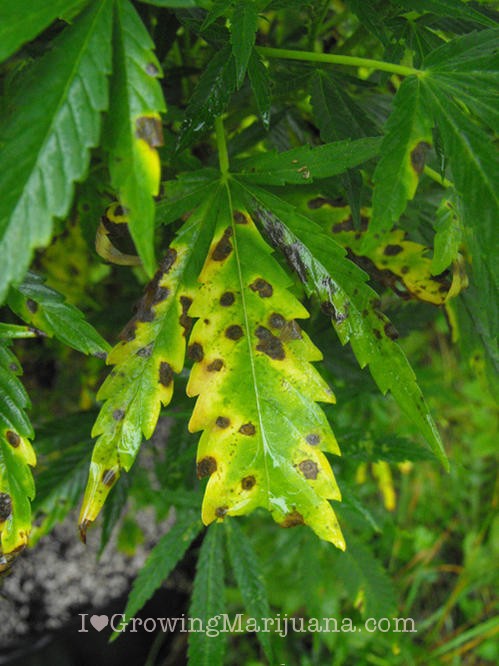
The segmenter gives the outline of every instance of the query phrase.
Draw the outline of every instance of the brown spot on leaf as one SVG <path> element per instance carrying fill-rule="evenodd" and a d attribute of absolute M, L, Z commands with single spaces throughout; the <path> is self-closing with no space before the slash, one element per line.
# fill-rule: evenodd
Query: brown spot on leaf
<path fill-rule="evenodd" d="M 410 270 L 409 266 L 405 265 L 401 267 L 401 273 L 404 275 L 406 275 Z"/>
<path fill-rule="evenodd" d="M 204 357 L 204 353 L 202 345 L 198 342 L 194 342 L 189 346 L 188 350 L 188 354 L 191 359 L 195 362 L 201 362 Z"/>
<path fill-rule="evenodd" d="M 135 124 L 135 136 L 139 139 L 144 140 L 151 148 L 155 148 L 164 145 L 162 126 L 160 119 L 156 117 L 147 116 L 143 116 L 136 119 Z"/>
<path fill-rule="evenodd" d="M 155 77 L 159 75 L 159 71 L 157 66 L 153 63 L 151 62 L 146 65 L 145 70 L 147 74 L 153 77 Z"/>
<path fill-rule="evenodd" d="M 200 479 L 209 476 L 216 471 L 217 467 L 217 463 L 214 457 L 208 456 L 198 462 L 197 467 L 197 477 Z"/>
<path fill-rule="evenodd" d="M 307 202 L 308 207 L 312 210 L 319 209 L 325 205 L 329 205 L 333 207 L 342 207 L 346 204 L 341 198 L 335 199 L 327 198 L 320 196 L 312 199 Z"/>
<path fill-rule="evenodd" d="M 136 355 L 140 357 L 146 358 L 151 357 L 153 344 L 151 343 L 137 350 Z"/>
<path fill-rule="evenodd" d="M 250 436 L 254 435 L 256 431 L 255 426 L 250 422 L 245 424 L 244 424 L 240 427 L 239 431 L 240 433 L 245 435 Z"/>
<path fill-rule="evenodd" d="M 216 359 L 215 359 L 207 366 L 207 370 L 210 372 L 217 372 L 221 370 L 224 364 L 222 359 L 218 358 Z"/>
<path fill-rule="evenodd" d="M 399 337 L 399 333 L 391 322 L 387 322 L 384 327 L 384 331 L 387 336 L 388 337 L 393 340 L 395 340 Z"/>
<path fill-rule="evenodd" d="M 268 282 L 261 278 L 257 278 L 250 286 L 253 291 L 258 293 L 261 298 L 267 298 L 272 296 L 273 292 L 273 288 Z"/>
<path fill-rule="evenodd" d="M 252 475 L 245 477 L 241 480 L 241 485 L 243 490 L 250 490 L 254 487 L 256 483 L 256 478 Z"/>
<path fill-rule="evenodd" d="M 149 309 L 145 309 L 139 308 L 139 310 L 137 313 L 137 321 L 144 322 L 146 323 L 154 321 L 154 313 Z"/>
<path fill-rule="evenodd" d="M 102 477 L 102 483 L 107 487 L 111 487 L 115 482 L 117 478 L 116 471 L 112 469 L 108 469 L 103 472 Z"/>
<path fill-rule="evenodd" d="M 112 416 L 115 421 L 122 421 L 125 415 L 125 410 L 121 409 L 116 409 L 115 411 L 114 409 Z"/>
<path fill-rule="evenodd" d="M 318 468 L 317 463 L 313 461 L 308 459 L 301 462 L 298 466 L 300 470 L 305 478 L 315 480 L 317 477 L 319 471 Z"/>
<path fill-rule="evenodd" d="M 315 446 L 319 444 L 320 440 L 320 436 L 316 434 L 312 433 L 312 434 L 307 435 L 306 440 L 309 444 Z"/>
<path fill-rule="evenodd" d="M 388 244 L 384 249 L 384 254 L 387 256 L 393 256 L 397 255 L 403 251 L 403 249 L 401 245 L 395 244 Z"/>
<path fill-rule="evenodd" d="M 219 301 L 222 306 L 226 307 L 232 305 L 235 301 L 235 297 L 233 292 L 226 291 L 222 296 L 221 296 Z"/>
<path fill-rule="evenodd" d="M 280 339 L 283 341 L 287 341 L 291 340 L 302 339 L 302 335 L 300 327 L 295 320 L 291 320 L 285 324 L 280 335 Z"/>
<path fill-rule="evenodd" d="M 226 514 L 229 508 L 229 507 L 225 505 L 223 506 L 217 507 L 215 510 L 215 515 L 219 518 L 223 518 Z"/>
<path fill-rule="evenodd" d="M 425 159 L 427 150 L 432 146 L 426 142 L 419 142 L 416 146 L 411 152 L 410 156 L 411 160 L 411 164 L 414 170 L 418 175 L 422 173 L 425 165 Z"/>
<path fill-rule="evenodd" d="M 163 386 L 168 387 L 172 383 L 174 375 L 173 370 L 171 366 L 168 362 L 162 361 L 159 367 L 159 381 Z"/>
<path fill-rule="evenodd" d="M 337 223 L 333 225 L 331 231 L 334 233 L 339 233 L 343 231 L 353 231 L 354 229 L 353 219 L 350 217 L 345 220 L 341 222 Z"/>
<path fill-rule="evenodd" d="M 180 296 L 180 303 L 182 307 L 182 313 L 179 319 L 179 322 L 184 329 L 184 338 L 188 335 L 192 326 L 192 318 L 187 315 L 187 313 L 192 303 L 192 299 L 186 296 Z"/>
<path fill-rule="evenodd" d="M 3 522 L 8 519 L 12 512 L 12 501 L 10 495 L 1 491 L 0 496 L 0 522 Z"/>
<path fill-rule="evenodd" d="M 229 256 L 233 249 L 230 239 L 233 233 L 231 228 L 227 227 L 222 237 L 218 242 L 213 251 L 211 256 L 214 261 L 223 261 Z"/>
<path fill-rule="evenodd" d="M 281 525 L 281 526 L 285 528 L 289 528 L 305 524 L 303 517 L 298 511 L 294 510 L 286 515 Z"/>
<path fill-rule="evenodd" d="M 264 353 L 274 360 L 283 360 L 285 356 L 283 345 L 280 339 L 273 335 L 270 330 L 260 325 L 256 330 L 255 333 L 260 342 L 255 349 Z"/>
<path fill-rule="evenodd" d="M 29 311 L 33 314 L 37 312 L 38 308 L 38 304 L 33 300 L 29 297 L 26 302 L 26 306 Z"/>
<path fill-rule="evenodd" d="M 170 292 L 170 291 L 167 287 L 159 286 L 155 289 L 154 295 L 152 301 L 153 304 L 157 304 L 163 301 L 169 296 Z"/>
<path fill-rule="evenodd" d="M 239 339 L 243 336 L 243 332 L 242 328 L 238 325 L 230 325 L 225 331 L 225 335 L 227 338 L 235 341 Z"/>
<path fill-rule="evenodd" d="M 246 224 L 249 222 L 248 221 L 245 215 L 240 211 L 235 211 L 233 214 L 233 218 L 236 224 Z"/>
<path fill-rule="evenodd" d="M 7 430 L 6 435 L 7 442 L 14 448 L 17 448 L 20 444 L 20 437 L 18 434 L 11 430 Z"/>
<path fill-rule="evenodd" d="M 377 329 L 373 329 L 373 333 L 375 337 L 379 340 L 382 338 L 381 332 Z"/>
<path fill-rule="evenodd" d="M 177 258 L 177 251 L 173 248 L 168 248 L 167 252 L 161 262 L 159 267 L 159 271 L 163 274 L 167 274 L 171 269 L 175 262 Z"/>
<path fill-rule="evenodd" d="M 274 328 L 281 329 L 285 326 L 286 322 L 286 319 L 280 314 L 276 313 L 272 313 L 269 318 L 269 325 Z"/>
<path fill-rule="evenodd" d="M 216 418 L 216 425 L 220 428 L 225 429 L 230 425 L 230 421 L 231 420 L 226 417 L 220 416 Z"/>

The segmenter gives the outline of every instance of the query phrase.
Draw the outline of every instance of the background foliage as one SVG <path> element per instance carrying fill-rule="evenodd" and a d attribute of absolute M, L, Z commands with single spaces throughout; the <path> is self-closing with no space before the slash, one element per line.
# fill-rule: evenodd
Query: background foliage
<path fill-rule="evenodd" d="M 131 549 L 135 511 L 150 506 L 159 524 L 168 515 L 174 527 L 161 535 L 131 590 L 125 614 L 132 618 L 191 550 L 199 555 L 188 614 L 200 618 L 243 612 L 252 617 L 351 618 L 356 628 L 367 618 L 414 617 L 417 634 L 355 632 L 190 636 L 189 664 L 260 663 L 340 664 L 497 663 L 493 561 L 498 557 L 497 482 L 494 464 L 496 421 L 497 248 L 498 14 L 488 3 L 453 0 L 395 1 L 104 0 L 20 4 L 7 0 L 0 9 L 0 304 L 0 568 L 5 572 L 29 541 L 32 546 L 81 503 L 80 530 L 106 546 L 114 529 Z M 169 440 L 148 442 L 161 415 L 169 420 Z"/>

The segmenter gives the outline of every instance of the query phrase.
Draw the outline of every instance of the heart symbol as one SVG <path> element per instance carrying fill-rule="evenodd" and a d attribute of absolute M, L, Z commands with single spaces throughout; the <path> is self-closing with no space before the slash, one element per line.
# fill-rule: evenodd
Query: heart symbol
<path fill-rule="evenodd" d="M 92 615 L 90 618 L 90 622 L 93 627 L 99 632 L 103 630 L 109 624 L 109 620 L 107 615 Z"/>

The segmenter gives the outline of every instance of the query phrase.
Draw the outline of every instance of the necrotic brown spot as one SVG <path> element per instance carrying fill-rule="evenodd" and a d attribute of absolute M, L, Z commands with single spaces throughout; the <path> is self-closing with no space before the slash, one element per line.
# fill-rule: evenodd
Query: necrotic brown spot
<path fill-rule="evenodd" d="M 394 340 L 398 338 L 399 337 L 399 333 L 398 332 L 391 322 L 387 322 L 384 327 L 384 331 L 387 336 L 391 339 Z"/>
<path fill-rule="evenodd" d="M 232 251 L 232 245 L 230 241 L 230 237 L 232 236 L 232 229 L 228 227 L 214 249 L 211 256 L 214 261 L 223 261 L 229 256 Z"/>
<path fill-rule="evenodd" d="M 188 354 L 191 359 L 195 362 L 201 362 L 204 357 L 204 353 L 201 343 L 195 342 L 189 346 L 188 350 Z"/>
<path fill-rule="evenodd" d="M 388 244 L 384 249 L 384 254 L 387 256 L 394 256 L 398 254 L 403 251 L 403 247 L 397 244 Z"/>
<path fill-rule="evenodd" d="M 159 71 L 157 67 L 154 63 L 151 62 L 146 65 L 145 69 L 147 74 L 153 77 L 156 77 L 159 73 Z"/>
<path fill-rule="evenodd" d="M 182 313 L 179 319 L 180 324 L 185 329 L 183 334 L 185 338 L 189 334 L 192 324 L 192 318 L 187 315 L 189 308 L 192 303 L 192 299 L 185 296 L 181 296 L 180 301 L 182 308 Z"/>
<path fill-rule="evenodd" d="M 274 360 L 283 360 L 285 357 L 285 352 L 281 340 L 272 334 L 270 330 L 260 325 L 256 330 L 255 333 L 260 342 L 255 349 L 264 353 Z"/>
<path fill-rule="evenodd" d="M 102 477 L 102 482 L 105 486 L 110 487 L 113 485 L 116 480 L 116 472 L 112 469 L 108 469 L 103 472 Z"/>
<path fill-rule="evenodd" d="M 123 420 L 125 413 L 126 412 L 122 409 L 118 409 L 114 410 L 112 415 L 114 420 L 116 421 L 120 421 Z"/>
<path fill-rule="evenodd" d="M 152 149 L 163 145 L 163 134 L 161 122 L 159 118 L 147 116 L 143 116 L 136 119 L 135 126 L 136 130 L 134 135 L 139 139 L 144 140 Z"/>
<path fill-rule="evenodd" d="M 408 273 L 410 270 L 409 266 L 405 265 L 401 267 L 401 273 L 404 275 Z"/>
<path fill-rule="evenodd" d="M 12 503 L 10 495 L 2 492 L 0 495 L 0 522 L 4 522 L 11 515 L 12 511 Z"/>
<path fill-rule="evenodd" d="M 6 438 L 8 442 L 12 447 L 16 448 L 19 446 L 20 442 L 20 438 L 18 434 L 11 430 L 6 431 Z"/>
<path fill-rule="evenodd" d="M 379 340 L 382 338 L 381 332 L 377 329 L 373 329 L 373 333 L 375 337 Z"/>
<path fill-rule="evenodd" d="M 219 416 L 216 420 L 216 425 L 220 428 L 224 429 L 228 427 L 230 425 L 230 421 L 227 417 Z"/>
<path fill-rule="evenodd" d="M 233 340 L 237 340 L 241 338 L 243 336 L 243 332 L 242 328 L 238 325 L 233 325 L 228 327 L 225 331 L 225 336 L 229 339 Z"/>
<path fill-rule="evenodd" d="M 217 463 L 215 459 L 211 456 L 207 456 L 197 463 L 197 475 L 199 479 L 209 476 L 216 471 L 217 467 Z"/>
<path fill-rule="evenodd" d="M 307 434 L 306 441 L 311 445 L 318 445 L 320 441 L 320 436 L 316 434 L 309 434 L 308 436 Z"/>
<path fill-rule="evenodd" d="M 251 423 L 250 422 L 241 426 L 239 430 L 240 433 L 249 436 L 254 435 L 256 431 L 255 426 Z"/>
<path fill-rule="evenodd" d="M 38 309 L 38 304 L 33 300 L 29 298 L 28 298 L 26 302 L 27 309 L 32 313 L 35 314 Z"/>
<path fill-rule="evenodd" d="M 250 286 L 253 291 L 257 292 L 261 298 L 267 298 L 272 296 L 273 292 L 273 288 L 268 282 L 261 278 L 257 278 Z"/>
<path fill-rule="evenodd" d="M 223 518 L 226 514 L 228 510 L 229 507 L 225 505 L 226 506 L 221 506 L 216 508 L 215 511 L 215 515 L 219 518 Z"/>
<path fill-rule="evenodd" d="M 269 325 L 274 328 L 281 329 L 283 328 L 286 322 L 285 318 L 280 314 L 276 313 L 272 313 L 269 318 Z"/>
<path fill-rule="evenodd" d="M 239 224 L 247 224 L 247 220 L 245 215 L 241 212 L 236 210 L 233 214 L 233 218 L 236 223 Z"/>
<path fill-rule="evenodd" d="M 176 260 L 177 256 L 177 251 L 173 248 L 168 248 L 166 253 L 160 264 L 159 270 L 162 274 L 166 274 L 170 271 Z"/>
<path fill-rule="evenodd" d="M 170 364 L 162 360 L 159 367 L 159 382 L 166 387 L 170 385 L 173 380 L 173 372 L 172 368 Z"/>
<path fill-rule="evenodd" d="M 310 460 L 303 460 L 298 466 L 305 478 L 315 480 L 318 474 L 318 466 L 314 461 Z"/>
<path fill-rule="evenodd" d="M 414 170 L 417 174 L 421 174 L 423 170 L 425 165 L 425 161 L 426 153 L 430 146 L 427 142 L 419 142 L 416 146 L 412 151 L 410 156 L 411 160 L 411 164 Z"/>
<path fill-rule="evenodd" d="M 281 524 L 281 526 L 285 528 L 289 528 L 301 525 L 304 525 L 304 520 L 302 515 L 297 511 L 295 510 L 289 513 L 288 513 Z"/>
<path fill-rule="evenodd" d="M 136 355 L 140 357 L 147 358 L 151 356 L 152 350 L 152 343 L 150 343 L 150 344 L 137 350 Z"/>
<path fill-rule="evenodd" d="M 241 482 L 242 489 L 245 490 L 249 490 L 253 488 L 256 483 L 256 479 L 253 475 L 249 475 L 251 476 L 244 477 Z"/>
<path fill-rule="evenodd" d="M 235 301 L 235 297 L 233 292 L 225 292 L 220 298 L 220 305 L 224 306 L 225 307 L 232 305 Z"/>
<path fill-rule="evenodd" d="M 215 359 L 207 366 L 207 370 L 210 372 L 217 372 L 221 370 L 224 364 L 222 359 Z"/>
<path fill-rule="evenodd" d="M 170 291 L 167 287 L 163 287 L 159 286 L 155 290 L 152 302 L 154 304 L 161 302 L 166 299 L 169 295 Z"/>
<path fill-rule="evenodd" d="M 353 231 L 354 229 L 353 219 L 350 217 L 345 220 L 341 222 L 334 224 L 331 230 L 332 230 L 333 233 L 339 233 L 343 231 Z"/>

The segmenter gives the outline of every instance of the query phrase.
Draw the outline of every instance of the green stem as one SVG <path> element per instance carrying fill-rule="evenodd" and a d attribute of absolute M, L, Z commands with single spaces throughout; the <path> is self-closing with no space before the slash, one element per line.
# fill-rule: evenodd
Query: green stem
<path fill-rule="evenodd" d="M 216 139 L 218 154 L 220 170 L 223 177 L 226 178 L 229 171 L 229 160 L 224 127 L 222 117 L 220 116 L 215 119 L 215 125 Z"/>
<path fill-rule="evenodd" d="M 267 47 L 256 47 L 260 54 L 269 58 L 278 58 L 303 61 L 359 67 L 364 67 L 372 69 L 380 70 L 404 76 L 417 75 L 421 73 L 421 70 L 388 62 L 365 58 L 351 56 L 319 53 L 315 53 L 310 51 L 303 51 L 282 49 Z"/>
<path fill-rule="evenodd" d="M 445 188 L 450 188 L 454 187 L 454 183 L 442 176 L 437 172 L 429 166 L 424 166 L 424 173 L 433 180 Z"/>

